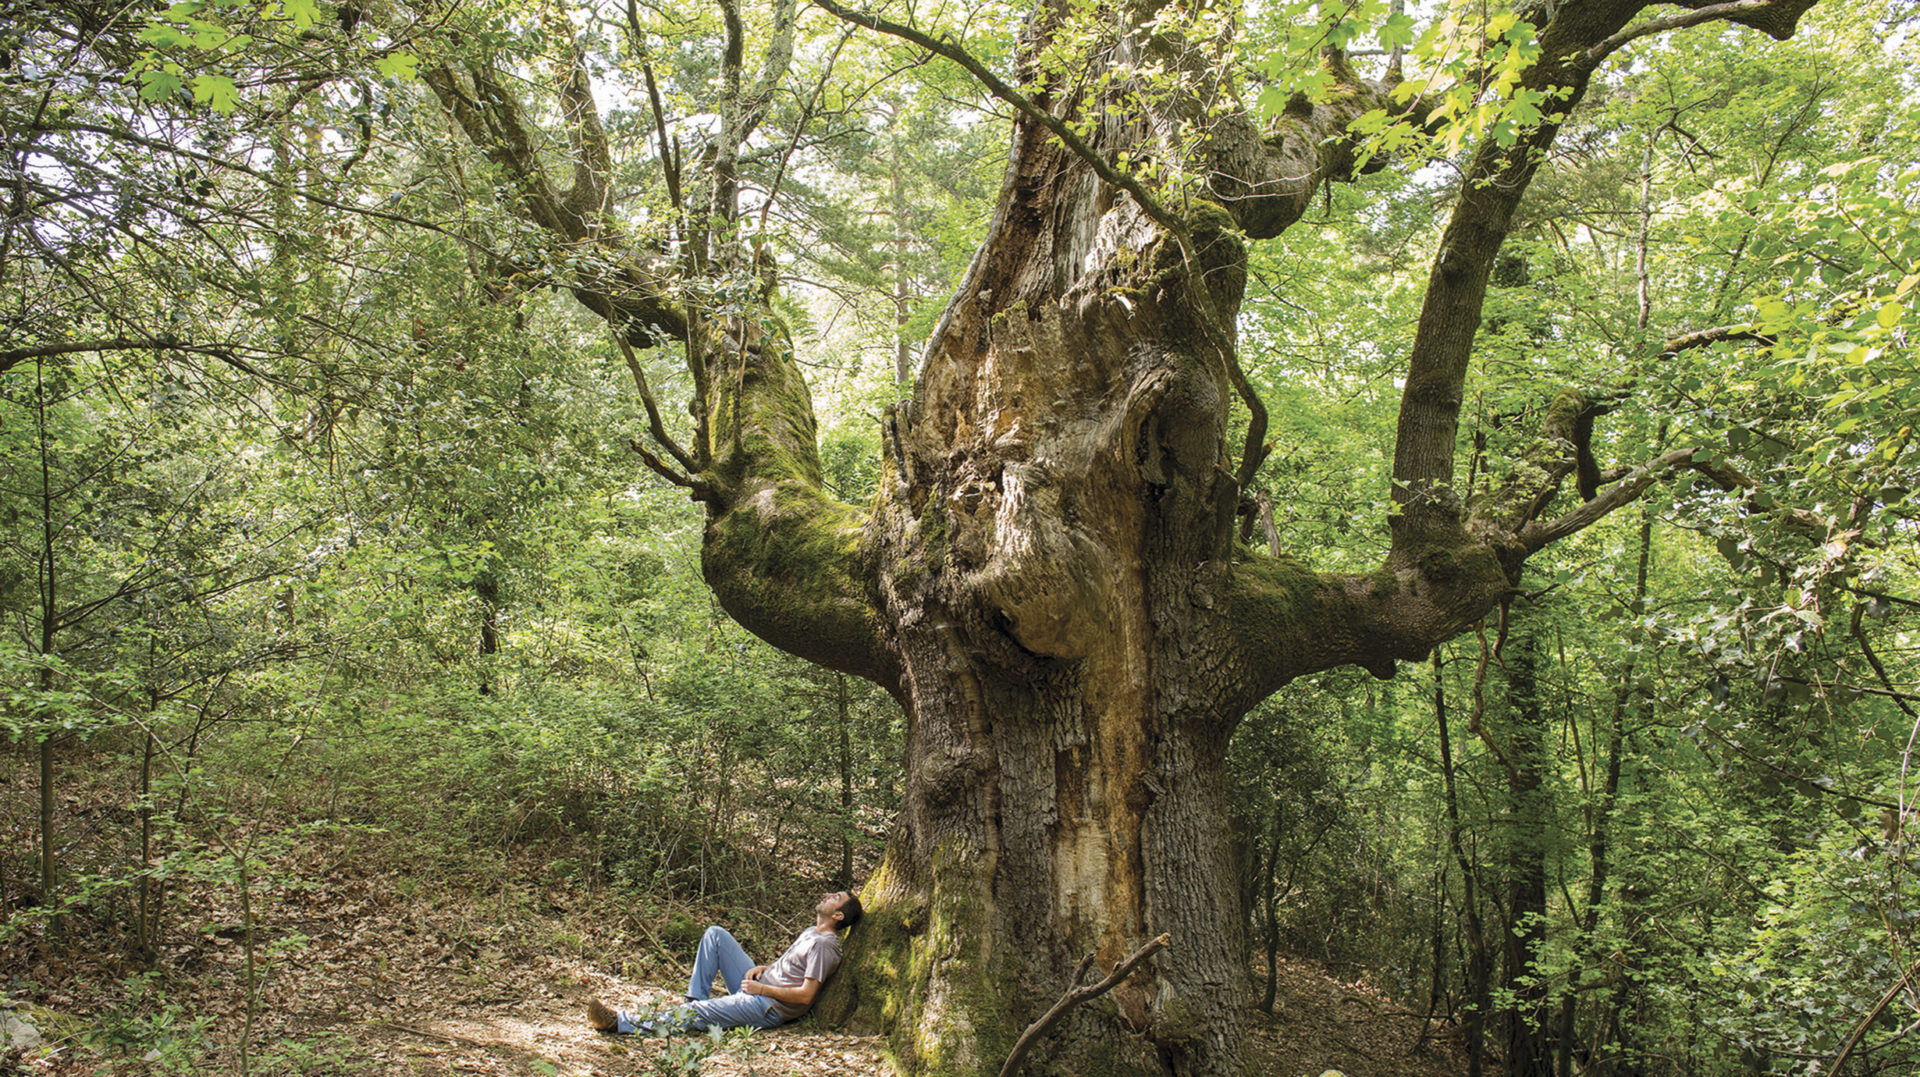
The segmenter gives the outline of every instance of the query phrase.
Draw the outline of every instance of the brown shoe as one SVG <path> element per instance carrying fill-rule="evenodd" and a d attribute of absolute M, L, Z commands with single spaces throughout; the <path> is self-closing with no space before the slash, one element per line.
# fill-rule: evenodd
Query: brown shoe
<path fill-rule="evenodd" d="M 616 1013 L 596 999 L 591 999 L 585 1013 L 591 1026 L 597 1031 L 604 1033 L 615 1033 L 618 1027 L 618 1018 Z"/>

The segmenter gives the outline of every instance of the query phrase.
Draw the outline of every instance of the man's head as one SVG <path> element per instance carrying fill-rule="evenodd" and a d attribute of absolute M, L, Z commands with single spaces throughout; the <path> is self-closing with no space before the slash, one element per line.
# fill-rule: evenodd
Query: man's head
<path fill-rule="evenodd" d="M 852 891 L 841 891 L 825 894 L 816 907 L 817 924 L 824 930 L 845 931 L 857 925 L 863 915 L 863 909 L 857 896 Z"/>

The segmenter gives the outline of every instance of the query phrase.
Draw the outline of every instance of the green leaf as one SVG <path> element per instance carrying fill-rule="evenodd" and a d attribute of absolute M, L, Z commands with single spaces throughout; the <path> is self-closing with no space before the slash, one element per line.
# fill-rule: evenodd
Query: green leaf
<path fill-rule="evenodd" d="M 1382 46 L 1389 48 L 1410 46 L 1414 39 L 1414 20 L 1403 13 L 1396 13 L 1389 16 L 1382 25 L 1379 35 Z"/>
<path fill-rule="evenodd" d="M 403 81 L 411 81 L 417 78 L 417 71 L 419 60 L 416 55 L 406 52 L 397 52 L 381 58 L 376 63 L 376 68 L 383 76 Z"/>
<path fill-rule="evenodd" d="M 192 36 L 176 25 L 164 23 L 153 23 L 142 29 L 138 36 L 141 41 L 159 48 L 169 48 L 181 46 L 191 42 Z"/>
<path fill-rule="evenodd" d="M 164 100 L 180 90 L 183 84 L 177 65 L 167 65 L 163 68 L 151 68 L 141 73 L 140 97 L 145 100 L 155 102 Z"/>
<path fill-rule="evenodd" d="M 196 103 L 208 104 L 214 111 L 225 114 L 233 111 L 237 104 L 237 92 L 234 82 L 230 77 L 211 74 L 204 74 L 193 77 L 193 96 Z"/>
<path fill-rule="evenodd" d="M 292 20 L 297 29 L 304 31 L 313 25 L 319 14 L 316 0 L 281 0 L 282 16 Z"/>
<path fill-rule="evenodd" d="M 1384 130 L 1390 121 L 1389 115 L 1384 108 L 1370 110 L 1358 117 L 1349 124 L 1349 129 L 1355 133 L 1366 135 L 1376 134 Z"/>

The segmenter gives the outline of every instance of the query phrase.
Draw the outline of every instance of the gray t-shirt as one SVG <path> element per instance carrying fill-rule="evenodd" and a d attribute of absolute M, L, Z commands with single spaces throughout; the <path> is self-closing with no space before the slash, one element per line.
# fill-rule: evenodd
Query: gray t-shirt
<path fill-rule="evenodd" d="M 804 980 L 810 978 L 824 983 L 841 962 L 841 946 L 837 934 L 810 927 L 801 933 L 785 953 L 761 974 L 760 983 L 781 988 L 798 988 L 804 986 Z M 771 1000 L 776 1011 L 785 1020 L 790 1021 L 804 1015 L 810 1007 L 793 1005 L 777 1000 Z"/>

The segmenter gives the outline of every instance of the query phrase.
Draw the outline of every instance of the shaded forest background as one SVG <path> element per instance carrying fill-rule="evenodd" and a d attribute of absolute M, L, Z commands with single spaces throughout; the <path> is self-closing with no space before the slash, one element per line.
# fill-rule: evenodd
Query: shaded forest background
<path fill-rule="evenodd" d="M 638 464 L 641 372 L 675 424 L 689 389 L 663 349 L 629 355 L 541 274 L 570 255 L 488 205 L 495 181 L 411 74 L 434 39 L 354 31 L 344 7 L 180 5 L 154 22 L 101 7 L 14 5 L 0 31 L 6 228 L 0 254 L 0 977 L 64 1064 L 123 1072 L 338 1072 L 374 1066 L 335 1032 L 252 1041 L 262 1001 L 326 920 L 302 892 L 377 874 L 388 902 L 494 909 L 454 951 L 468 974 L 508 960 L 500 941 L 555 907 L 585 914 L 541 944 L 662 978 L 708 920 L 744 922 L 771 947 L 817 889 L 858 884 L 879 855 L 899 791 L 900 709 L 879 691 L 773 651 L 730 622 L 700 579 L 698 512 Z M 1911 4 L 1821 4 L 1792 41 L 1726 47 L 1713 27 L 1652 41 L 1577 110 L 1506 249 L 1476 354 L 1469 486 L 1512 465 L 1559 387 L 1613 395 L 1591 435 L 1595 469 L 1709 442 L 1716 458 L 1536 559 L 1501 615 L 1388 682 L 1350 671 L 1294 682 L 1244 723 L 1232 752 L 1253 1007 L 1287 1018 L 1269 970 L 1303 957 L 1382 989 L 1473 1072 L 1736 1075 L 1912 1072 L 1920 1063 L 1920 899 L 1910 834 L 1920 676 L 1915 327 L 1920 264 L 1920 91 L 1911 62 Z M 965 77 L 819 17 L 750 175 L 785 315 L 809 357 L 831 493 L 864 504 L 880 477 L 880 419 L 985 226 L 1004 159 L 1004 119 Z M 1320 569 L 1360 569 L 1378 558 L 1400 365 L 1461 150 L 1443 146 L 1328 193 L 1314 218 L 1254 251 L 1241 358 L 1271 412 L 1275 449 L 1257 496 L 1280 530 L 1317 537 Z M 668 97 L 712 79 L 717 12 L 645 26 L 504 6 L 479 10 L 492 48 L 538 50 L 565 32 L 656 68 Z M 245 951 L 226 1009 L 196 1010 L 209 952 Z M 653 116 L 639 100 L 602 102 L 613 141 L 645 148 Z M 1008 47 L 1015 16 L 995 11 L 970 26 L 976 48 Z M 1272 30 L 1247 48 L 1278 56 L 1291 40 Z"/>

